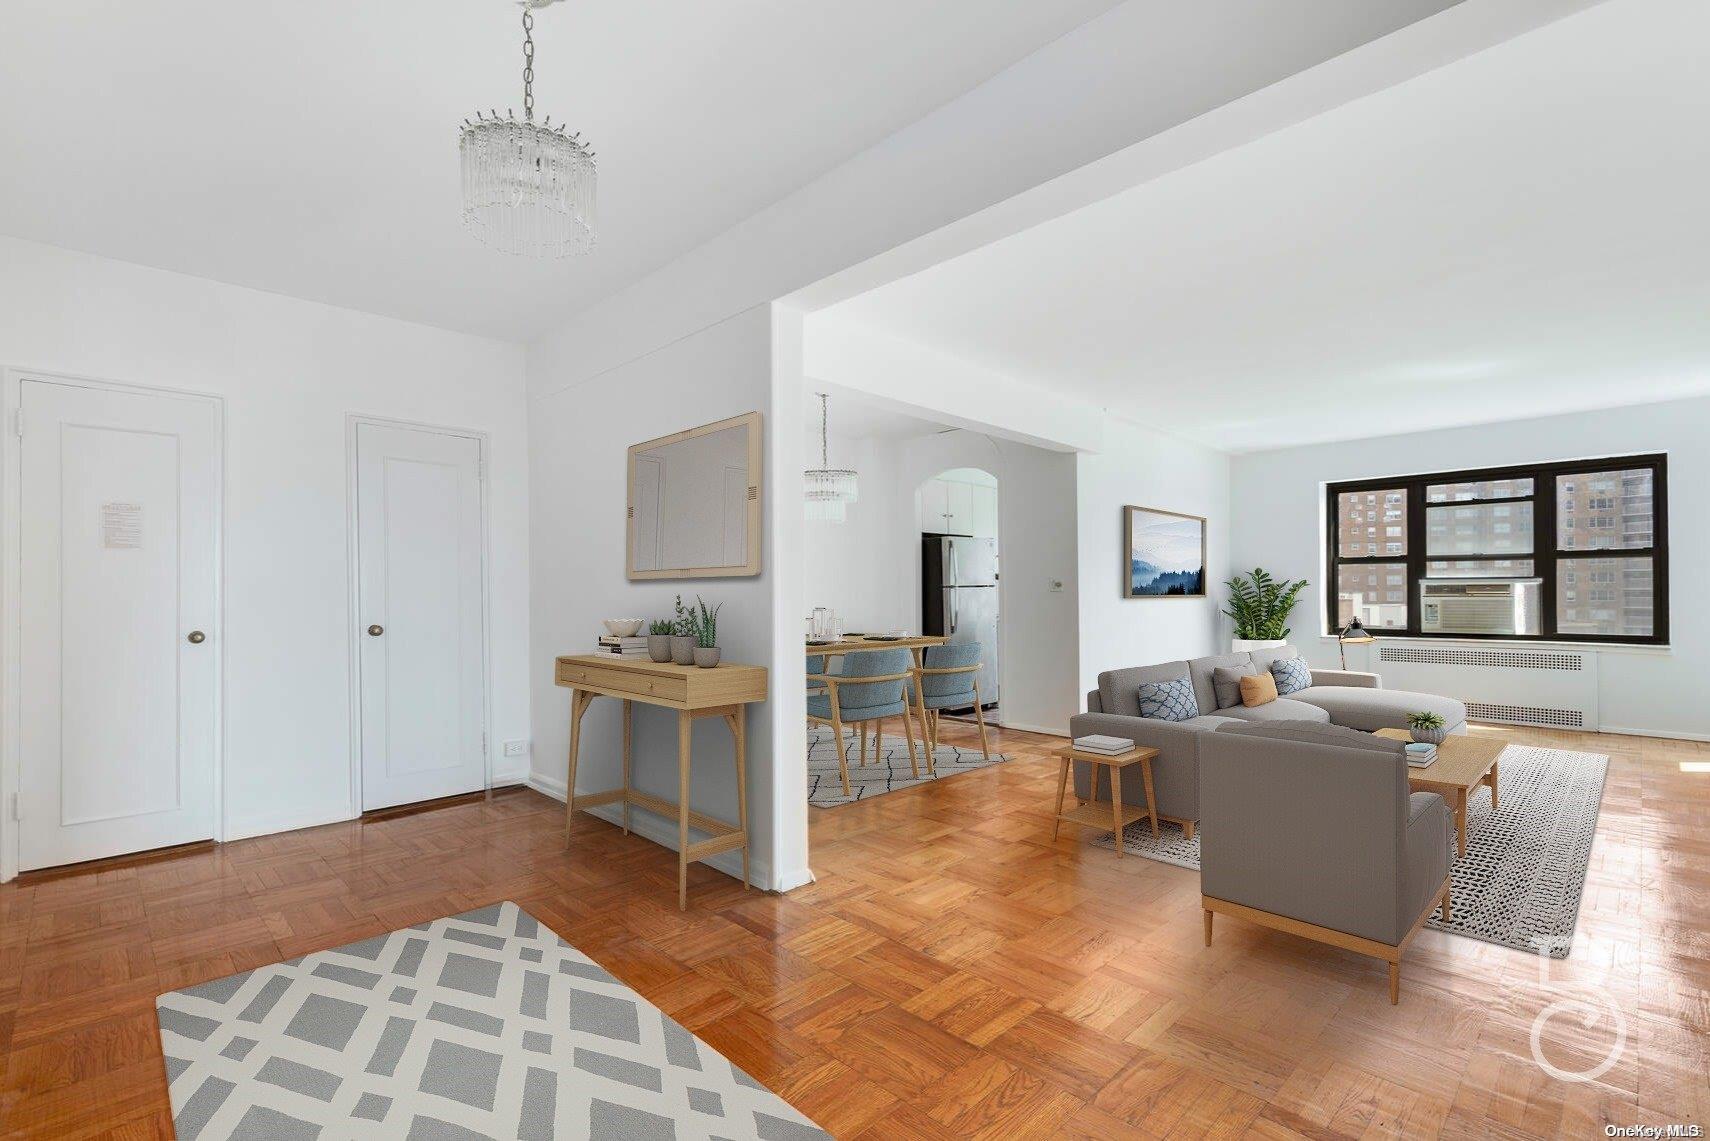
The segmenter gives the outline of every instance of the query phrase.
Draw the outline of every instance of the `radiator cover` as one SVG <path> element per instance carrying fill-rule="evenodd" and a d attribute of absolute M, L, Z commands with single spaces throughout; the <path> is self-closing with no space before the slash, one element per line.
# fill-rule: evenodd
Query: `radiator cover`
<path fill-rule="evenodd" d="M 1557 728 L 1598 730 L 1598 657 L 1595 652 L 1569 649 L 1488 647 L 1464 645 L 1378 644 L 1373 669 L 1382 676 L 1385 688 L 1415 690 L 1453 697 L 1467 703 L 1469 720 Z"/>

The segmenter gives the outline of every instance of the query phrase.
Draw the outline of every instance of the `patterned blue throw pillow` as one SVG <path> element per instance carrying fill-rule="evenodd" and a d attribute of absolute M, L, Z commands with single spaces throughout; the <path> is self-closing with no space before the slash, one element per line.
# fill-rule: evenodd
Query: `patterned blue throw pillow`
<path fill-rule="evenodd" d="M 1190 678 L 1182 677 L 1163 682 L 1141 684 L 1138 688 L 1139 709 L 1141 717 L 1177 722 L 1185 721 L 1199 715 L 1197 700 Z"/>
<path fill-rule="evenodd" d="M 1310 666 L 1300 657 L 1274 660 L 1270 666 L 1279 696 L 1285 696 L 1312 686 Z"/>

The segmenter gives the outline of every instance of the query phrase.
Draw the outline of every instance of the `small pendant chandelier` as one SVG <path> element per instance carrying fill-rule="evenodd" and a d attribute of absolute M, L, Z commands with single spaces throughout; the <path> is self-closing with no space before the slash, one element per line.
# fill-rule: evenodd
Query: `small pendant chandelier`
<path fill-rule="evenodd" d="M 842 522 L 846 520 L 846 506 L 858 500 L 858 477 L 856 471 L 845 469 L 830 469 L 828 465 L 827 430 L 827 393 L 818 393 L 821 403 L 821 468 L 805 470 L 805 514 L 807 519 Z"/>
<path fill-rule="evenodd" d="M 519 122 L 513 111 L 482 113 L 462 124 L 460 146 L 465 226 L 482 242 L 508 254 L 558 258 L 590 251 L 595 241 L 594 219 L 596 172 L 593 151 L 564 125 L 553 129 L 549 115 L 543 124 L 534 123 L 532 9 L 547 7 L 557 0 L 522 0 L 524 33 L 523 116 Z"/>

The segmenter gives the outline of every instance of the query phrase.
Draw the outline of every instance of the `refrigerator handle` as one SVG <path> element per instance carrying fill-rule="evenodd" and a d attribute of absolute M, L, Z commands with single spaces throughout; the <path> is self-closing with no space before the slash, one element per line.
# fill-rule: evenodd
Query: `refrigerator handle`
<path fill-rule="evenodd" d="M 957 549 L 956 543 L 952 542 L 948 544 L 950 552 L 950 561 L 951 585 L 959 587 L 960 585 Z"/>
<path fill-rule="evenodd" d="M 957 628 L 959 621 L 959 609 L 958 590 L 953 589 L 949 592 L 951 596 L 951 617 L 949 634 L 953 635 L 957 632 Z"/>

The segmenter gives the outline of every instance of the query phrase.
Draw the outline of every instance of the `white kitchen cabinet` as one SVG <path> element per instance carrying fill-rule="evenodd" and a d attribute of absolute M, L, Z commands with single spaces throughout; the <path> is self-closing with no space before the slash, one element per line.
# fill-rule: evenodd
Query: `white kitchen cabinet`
<path fill-rule="evenodd" d="M 973 484 L 971 489 L 972 497 L 972 509 L 970 533 L 976 537 L 996 538 L 998 534 L 998 488 Z"/>
<path fill-rule="evenodd" d="M 919 528 L 924 533 L 944 533 L 946 529 L 946 516 L 948 512 L 948 485 L 945 481 L 934 478 L 926 481 L 920 485 L 920 503 Z"/>
<path fill-rule="evenodd" d="M 973 485 L 957 481 L 945 481 L 947 506 L 946 511 L 946 525 L 945 529 L 947 533 L 963 535 L 973 534 Z"/>

